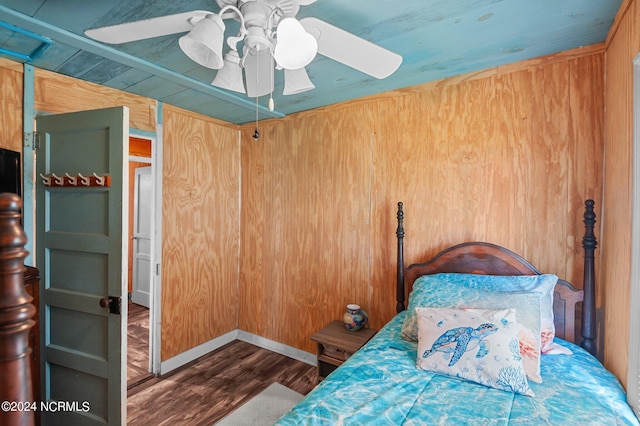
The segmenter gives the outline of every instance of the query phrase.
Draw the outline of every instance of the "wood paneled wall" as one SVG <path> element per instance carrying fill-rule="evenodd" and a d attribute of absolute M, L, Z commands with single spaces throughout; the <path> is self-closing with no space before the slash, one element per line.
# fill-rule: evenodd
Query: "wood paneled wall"
<path fill-rule="evenodd" d="M 162 318 L 161 357 L 163 361 L 235 329 L 237 324 L 240 215 L 240 148 L 237 128 L 233 126 L 221 126 L 217 121 L 166 105 L 163 109 L 163 156 L 162 303 Z"/>
<path fill-rule="evenodd" d="M 584 233 L 582 218 L 584 199 L 593 197 L 600 206 L 602 187 L 602 150 L 603 118 L 602 113 L 603 57 L 600 53 L 583 57 L 475 80 L 380 104 L 381 112 L 377 127 L 382 136 L 375 157 L 380 163 L 374 178 L 374 211 L 383 212 L 393 211 L 395 198 L 405 202 L 405 250 L 408 263 L 429 258 L 447 246 L 466 241 L 487 241 L 502 245 L 522 255 L 543 271 L 552 272 L 582 288 L 582 253 L 580 241 Z M 374 268 L 374 286 L 378 286 L 380 309 L 389 316 L 393 290 L 384 284 L 393 282 L 395 271 L 394 218 L 387 213 L 373 216 L 378 222 L 373 234 L 379 268 Z"/>
<path fill-rule="evenodd" d="M 35 78 L 35 95 L 34 104 L 36 111 L 44 111 L 48 113 L 61 113 L 106 108 L 116 106 L 125 106 L 129 107 L 130 123 L 130 128 L 152 132 L 156 132 L 156 100 L 137 95 L 124 92 L 48 71 L 36 69 Z"/>
<path fill-rule="evenodd" d="M 606 287 L 605 308 L 605 330 L 616 330 L 605 335 L 605 366 L 613 372 L 626 387 L 628 363 L 629 303 L 630 298 L 632 253 L 631 248 L 632 219 L 633 129 L 633 60 L 640 50 L 640 3 L 636 0 L 624 1 L 607 41 L 606 60 L 605 136 L 604 199 L 604 218 L 603 237 L 601 246 L 602 262 L 601 280 Z"/>
<path fill-rule="evenodd" d="M 351 108 L 313 112 L 260 125 L 261 137 L 257 142 L 252 137 L 254 127 L 247 127 L 242 133 L 242 254 L 240 266 L 241 278 L 239 312 L 239 328 L 286 344 L 313 352 L 308 340 L 310 335 L 338 314 L 349 303 L 361 302 L 366 311 L 371 294 L 371 180 L 373 135 L 371 125 L 375 120 L 376 110 L 368 105 L 363 108 Z"/>
<path fill-rule="evenodd" d="M 238 286 L 240 195 L 240 152 L 237 126 L 166 106 L 164 110 L 164 147 L 163 252 L 162 361 L 236 328 L 237 318 Z M 35 69 L 35 110 L 49 113 L 60 113 L 125 105 L 130 109 L 130 128 L 156 133 L 156 100 L 81 81 L 51 72 Z M 3 124 L 0 128 L 0 147 L 18 150 L 22 148 L 23 66 L 12 61 L 0 60 L 0 118 Z"/>
<path fill-rule="evenodd" d="M 473 76 L 351 102 L 260 123 L 261 139 L 252 140 L 253 124 L 242 127 L 242 212 L 239 328 L 311 352 L 315 350 L 308 337 L 330 320 L 341 318 L 347 303 L 359 303 L 369 314 L 373 327 L 379 327 L 395 314 L 395 214 L 397 201 L 405 202 L 405 254 L 409 263 L 431 256 L 447 246 L 468 240 L 482 240 L 501 244 L 525 256 L 544 271 L 551 271 L 581 287 L 583 201 L 593 197 L 600 206 L 602 187 L 603 117 L 603 46 L 579 56 L 569 51 L 565 60 L 555 57 L 522 66 L 491 70 Z"/>
<path fill-rule="evenodd" d="M 409 263 L 434 254 L 446 246 L 467 240 L 483 240 L 501 244 L 529 258 L 541 270 L 553 272 L 581 287 L 582 203 L 592 197 L 600 207 L 603 184 L 604 47 L 596 46 L 385 94 L 260 123 L 261 139 L 253 140 L 253 125 L 242 126 L 238 142 L 238 127 L 165 105 L 163 109 L 163 218 L 162 361 L 237 328 L 310 352 L 316 351 L 308 337 L 328 321 L 340 318 L 347 303 L 359 303 L 368 311 L 374 327 L 379 327 L 394 315 L 395 245 L 395 203 L 405 202 L 406 222 L 405 254 Z M 36 76 L 36 109 L 49 112 L 64 112 L 123 104 L 131 107 L 132 127 L 155 133 L 155 101 L 38 70 Z M 4 101 L 1 117 L 10 116 L 21 129 L 21 70 L 0 66 L 2 94 L 20 105 L 13 113 Z M 21 130 L 9 138 L 22 142 Z"/>
<path fill-rule="evenodd" d="M 0 147 L 14 151 L 23 152 L 23 100 L 22 96 L 23 92 L 23 68 L 20 64 L 0 58 Z"/>
<path fill-rule="evenodd" d="M 130 111 L 130 127 L 136 129 L 152 132 L 156 132 L 156 101 L 151 99 L 83 81 L 59 74 L 35 68 L 34 106 L 37 112 L 54 113 L 61 113 L 104 108 L 123 105 L 128 107 Z M 23 86 L 24 76 L 23 65 L 15 62 L 0 58 L 0 117 L 2 124 L 0 128 L 0 147 L 21 151 L 23 139 Z"/>

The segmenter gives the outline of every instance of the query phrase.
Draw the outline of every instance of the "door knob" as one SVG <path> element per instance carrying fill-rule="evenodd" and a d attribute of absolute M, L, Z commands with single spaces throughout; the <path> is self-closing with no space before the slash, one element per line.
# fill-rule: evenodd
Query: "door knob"
<path fill-rule="evenodd" d="M 121 314 L 121 298 L 117 296 L 108 296 L 110 297 L 101 298 L 99 301 L 100 306 L 103 308 L 109 308 L 109 313 L 116 314 Z"/>

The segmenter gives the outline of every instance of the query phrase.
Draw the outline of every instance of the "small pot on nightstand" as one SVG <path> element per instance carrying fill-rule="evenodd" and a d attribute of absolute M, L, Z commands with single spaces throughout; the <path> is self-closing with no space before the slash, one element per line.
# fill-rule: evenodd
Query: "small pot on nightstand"
<path fill-rule="evenodd" d="M 343 321 L 345 326 L 347 330 L 352 331 L 357 331 L 364 327 L 368 324 L 368 317 L 365 311 L 362 310 L 359 305 L 355 304 L 348 304 L 347 309 L 343 316 Z"/>

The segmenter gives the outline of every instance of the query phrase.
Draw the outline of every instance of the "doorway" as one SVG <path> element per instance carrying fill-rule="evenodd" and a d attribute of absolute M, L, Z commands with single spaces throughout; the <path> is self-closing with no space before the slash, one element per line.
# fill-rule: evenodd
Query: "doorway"
<path fill-rule="evenodd" d="M 153 139 L 131 136 L 129 142 L 129 225 L 128 284 L 127 353 L 127 388 L 130 388 L 153 377 L 151 358 L 152 345 L 150 337 L 152 336 L 150 316 L 153 300 L 152 250 L 154 246 L 153 237 L 154 204 L 153 199 L 154 187 L 153 172 Z"/>

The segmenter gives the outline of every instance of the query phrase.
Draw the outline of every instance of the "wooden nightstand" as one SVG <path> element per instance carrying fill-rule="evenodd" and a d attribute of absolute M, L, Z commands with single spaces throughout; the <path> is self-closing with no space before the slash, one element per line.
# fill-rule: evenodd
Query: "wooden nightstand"
<path fill-rule="evenodd" d="M 311 336 L 311 339 L 317 343 L 317 357 L 318 379 L 322 380 L 344 362 L 348 358 L 359 349 L 375 335 L 377 331 L 371 328 L 363 329 L 355 332 L 347 330 L 342 321 L 335 320 Z"/>

